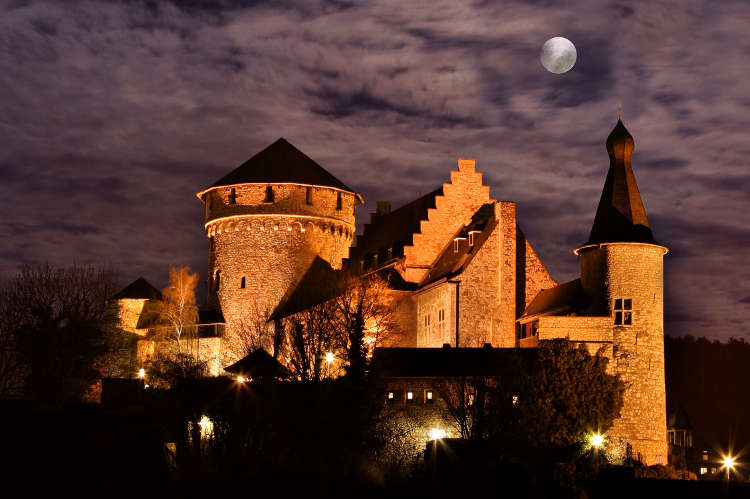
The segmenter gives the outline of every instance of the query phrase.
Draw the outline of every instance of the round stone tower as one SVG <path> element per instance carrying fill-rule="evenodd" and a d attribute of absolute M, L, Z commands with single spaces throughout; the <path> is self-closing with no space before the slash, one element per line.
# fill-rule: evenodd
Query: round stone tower
<path fill-rule="evenodd" d="M 363 202 L 361 197 L 288 142 L 281 138 L 254 156 L 208 188 L 196 194 L 206 206 L 205 228 L 209 247 L 208 270 L 208 306 L 222 313 L 226 322 L 226 363 L 237 359 L 238 349 L 232 347 L 240 331 L 255 328 L 266 321 L 291 293 L 316 259 L 336 269 L 340 268 L 351 244 L 355 231 L 355 207 Z"/>
<path fill-rule="evenodd" d="M 591 307 L 612 318 L 613 358 L 609 369 L 619 374 L 626 386 L 621 414 L 610 431 L 610 439 L 622 456 L 640 457 L 649 464 L 667 464 L 665 372 L 664 365 L 663 290 L 663 257 L 669 250 L 654 240 L 630 162 L 635 142 L 619 119 L 606 144 L 610 159 L 609 170 L 589 240 L 575 251 L 580 259 L 583 290 Z"/>

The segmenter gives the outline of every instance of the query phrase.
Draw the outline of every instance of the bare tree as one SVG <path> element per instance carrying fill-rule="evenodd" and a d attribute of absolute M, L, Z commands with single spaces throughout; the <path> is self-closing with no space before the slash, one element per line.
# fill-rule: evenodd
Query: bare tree
<path fill-rule="evenodd" d="M 440 400 L 443 404 L 447 413 L 450 417 L 462 439 L 480 439 L 485 437 L 488 416 L 487 411 L 490 403 L 495 380 L 489 377 L 475 376 L 457 376 L 451 377 L 439 378 L 433 385 Z"/>
<path fill-rule="evenodd" d="M 158 322 L 164 327 L 158 328 L 159 332 L 165 334 L 166 338 L 175 342 L 178 354 L 183 352 L 181 342 L 197 330 L 198 312 L 195 295 L 195 291 L 198 280 L 198 273 L 192 273 L 188 267 L 170 267 L 169 274 L 169 285 L 162 290 L 162 298 L 157 305 Z"/>
<path fill-rule="evenodd" d="M 24 267 L 18 275 L 8 283 L 2 294 L 2 329 L 14 356 L 13 363 L 20 362 L 26 367 L 26 387 L 38 401 L 53 404 L 81 399 L 101 375 L 102 358 L 107 350 L 107 314 L 106 299 L 115 291 L 116 275 L 108 269 L 85 266 L 58 268 L 46 264 L 35 267 Z"/>
<path fill-rule="evenodd" d="M 336 312 L 335 303 L 328 301 L 310 307 L 290 317 L 286 322 L 286 337 L 287 355 L 291 371 L 303 380 L 316 381 L 334 375 L 329 366 L 333 361 L 326 355 L 335 353 L 340 357 L 341 346 L 340 337 L 336 329 Z"/>
<path fill-rule="evenodd" d="M 269 321 L 270 311 L 263 308 L 257 301 L 247 307 L 247 313 L 245 317 L 235 323 L 234 333 L 228 340 L 228 349 L 234 358 L 242 358 L 260 348 L 270 351 L 275 351 L 275 344 L 276 330 L 273 321 Z"/>

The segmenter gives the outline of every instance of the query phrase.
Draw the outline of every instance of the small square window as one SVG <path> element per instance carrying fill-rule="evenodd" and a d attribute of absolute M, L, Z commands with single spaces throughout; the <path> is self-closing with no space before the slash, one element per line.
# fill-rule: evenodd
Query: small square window
<path fill-rule="evenodd" d="M 708 470 L 707 467 L 701 467 L 700 470 L 700 474 L 702 475 L 706 474 Z"/>
<path fill-rule="evenodd" d="M 617 298 L 614 301 L 613 309 L 614 313 L 614 325 L 632 325 L 632 299 Z"/>
<path fill-rule="evenodd" d="M 409 391 L 408 393 L 407 391 L 407 402 L 413 402 L 414 398 L 413 396 L 413 392 Z"/>
<path fill-rule="evenodd" d="M 394 392 L 393 391 L 389 391 L 387 395 L 387 399 L 390 401 L 394 400 L 395 396 Z"/>
<path fill-rule="evenodd" d="M 427 389 L 425 396 L 426 403 L 431 403 L 434 401 L 433 392 L 434 391 L 428 390 Z"/>

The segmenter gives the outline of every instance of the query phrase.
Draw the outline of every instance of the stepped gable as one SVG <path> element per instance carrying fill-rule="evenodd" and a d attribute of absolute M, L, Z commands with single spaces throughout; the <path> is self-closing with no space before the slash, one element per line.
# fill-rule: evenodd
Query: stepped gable
<path fill-rule="evenodd" d="M 389 213 L 379 215 L 371 214 L 371 222 L 363 226 L 363 235 L 357 235 L 356 246 L 351 249 L 350 261 L 362 260 L 367 254 L 377 254 L 380 249 L 399 248 L 412 243 L 412 235 L 419 231 L 421 221 L 427 219 L 428 209 L 435 209 L 435 197 L 443 195 L 443 188 L 441 187 Z"/>
<path fill-rule="evenodd" d="M 208 190 L 217 187 L 253 183 L 264 183 L 281 184 L 288 183 L 330 187 L 349 192 L 355 193 L 361 202 L 361 197 L 317 163 L 283 138 L 280 138 L 273 143 L 253 156 L 238 167 L 198 194 L 199 199 Z"/>
<path fill-rule="evenodd" d="M 634 140 L 620 119 L 606 140 L 606 146 L 610 159 L 609 169 L 590 235 L 584 246 L 616 242 L 634 242 L 658 244 L 654 239 L 631 165 L 631 157 L 634 150 Z"/>
<path fill-rule="evenodd" d="M 406 270 L 405 279 L 414 282 L 422 281 L 445 246 L 445 242 L 463 225 L 468 223 L 474 213 L 483 205 L 490 202 L 490 187 L 482 184 L 482 174 L 475 171 L 475 161 L 471 159 L 458 159 L 458 171 L 450 171 L 450 182 L 443 184 L 442 195 L 435 196 L 435 207 L 427 209 L 427 220 L 420 220 L 420 230 L 412 236 L 412 243 L 404 248 L 404 263 Z"/>
<path fill-rule="evenodd" d="M 160 299 L 161 295 L 160 291 L 154 287 L 142 277 L 140 277 L 116 294 L 111 297 L 110 300 L 131 299 Z"/>
<path fill-rule="evenodd" d="M 424 286 L 444 278 L 451 278 L 461 273 L 470 263 L 498 224 L 495 214 L 493 202 L 484 205 L 473 215 L 470 223 L 460 228 L 448 242 L 440 255 L 420 286 Z M 470 235 L 473 231 L 473 246 L 470 242 Z M 456 244 L 459 250 L 456 251 Z"/>

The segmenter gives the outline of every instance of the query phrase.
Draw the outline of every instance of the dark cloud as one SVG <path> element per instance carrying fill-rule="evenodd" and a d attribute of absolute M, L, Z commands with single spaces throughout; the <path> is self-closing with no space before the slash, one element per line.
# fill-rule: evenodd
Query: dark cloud
<path fill-rule="evenodd" d="M 750 5 L 697 0 L 652 2 L 647 9 L 627 2 L 476 2 L 469 4 L 438 0 L 423 9 L 406 2 L 195 0 L 67 3 L 43 1 L 3 1 L 0 27 L 0 196 L 7 213 L 0 225 L 0 275 L 9 276 L 25 263 L 103 263 L 117 268 L 126 282 L 142 275 L 161 287 L 170 264 L 188 264 L 205 273 L 203 207 L 194 194 L 282 135 L 366 198 L 357 216 L 360 227 L 377 200 L 391 200 L 396 207 L 447 182 L 458 157 L 474 157 L 495 198 L 517 202 L 519 225 L 559 281 L 575 278 L 580 270 L 571 249 L 587 239 L 609 162 L 603 143 L 617 119 L 617 103 L 622 100 L 624 121 L 637 141 L 633 165 L 656 238 L 672 249 L 665 262 L 667 328 L 671 334 L 750 337 L 747 303 L 750 275 L 743 249 L 750 246 L 749 192 L 744 38 Z M 548 74 L 539 63 L 540 46 L 553 35 L 573 40 L 579 53 L 575 69 L 563 75 Z"/>

